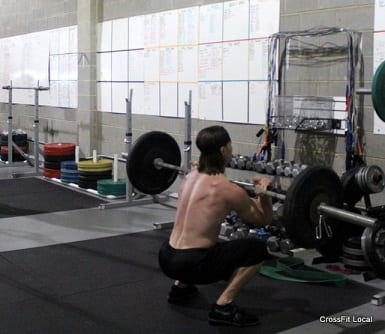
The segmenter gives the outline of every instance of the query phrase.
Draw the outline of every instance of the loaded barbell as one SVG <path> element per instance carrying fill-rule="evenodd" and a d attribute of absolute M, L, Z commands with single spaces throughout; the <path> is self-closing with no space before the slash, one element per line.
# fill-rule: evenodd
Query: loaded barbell
<path fill-rule="evenodd" d="M 385 277 L 385 222 L 377 219 L 352 212 L 343 209 L 342 186 L 341 180 L 333 170 L 324 166 L 310 166 L 305 169 L 293 180 L 285 195 L 269 190 L 260 191 L 264 194 L 285 202 L 284 203 L 283 224 L 290 239 L 299 247 L 312 248 L 319 248 L 331 241 L 341 222 L 345 222 L 365 227 L 362 237 L 362 246 L 366 259 L 380 277 Z M 165 132 L 153 131 L 140 136 L 135 142 L 127 159 L 126 169 L 129 180 L 136 189 L 143 193 L 152 195 L 161 193 L 171 186 L 179 174 L 188 172 L 181 165 L 181 155 L 179 147 L 175 139 Z M 377 167 L 374 172 L 361 172 L 357 178 L 367 188 L 374 192 L 381 192 L 385 186 L 385 179 L 383 171 Z M 231 181 L 242 187 L 247 188 L 254 188 L 253 184 L 235 181 Z"/>

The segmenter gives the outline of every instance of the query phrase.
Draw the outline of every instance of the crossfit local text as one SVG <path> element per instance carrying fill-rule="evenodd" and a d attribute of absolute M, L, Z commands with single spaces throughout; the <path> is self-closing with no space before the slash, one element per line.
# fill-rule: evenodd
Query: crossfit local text
<path fill-rule="evenodd" d="M 341 323 L 345 322 L 354 323 L 369 323 L 373 322 L 373 317 L 371 316 L 364 316 L 346 315 L 343 315 L 339 316 L 320 316 L 320 319 L 319 319 L 321 323 Z"/>

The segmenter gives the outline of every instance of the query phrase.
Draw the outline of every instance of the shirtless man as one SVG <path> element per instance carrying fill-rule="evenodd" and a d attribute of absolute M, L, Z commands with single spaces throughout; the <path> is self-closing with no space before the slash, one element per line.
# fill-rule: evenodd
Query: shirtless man
<path fill-rule="evenodd" d="M 197 294 L 197 288 L 192 284 L 209 284 L 223 280 L 227 281 L 227 286 L 213 305 L 209 314 L 209 323 L 215 325 L 224 324 L 238 326 L 247 326 L 259 324 L 257 316 L 248 315 L 233 302 L 240 289 L 256 274 L 267 255 L 266 246 L 263 242 L 257 239 L 241 239 L 222 242 L 217 242 L 221 225 L 226 215 L 231 211 L 236 211 L 245 223 L 264 226 L 271 222 L 272 207 L 271 198 L 262 194 L 255 198 L 250 198 L 244 189 L 230 182 L 224 175 L 226 164 L 232 159 L 232 148 L 230 136 L 222 126 L 211 126 L 200 131 L 196 139 L 196 144 L 201 152 L 198 167 L 185 176 L 180 188 L 175 223 L 169 240 L 164 243 L 159 252 L 159 263 L 162 270 L 168 277 L 176 280 L 169 294 L 169 303 L 176 303 L 188 299 Z M 256 191 L 267 188 L 271 182 L 269 178 L 260 178 L 254 177 L 254 183 Z"/>

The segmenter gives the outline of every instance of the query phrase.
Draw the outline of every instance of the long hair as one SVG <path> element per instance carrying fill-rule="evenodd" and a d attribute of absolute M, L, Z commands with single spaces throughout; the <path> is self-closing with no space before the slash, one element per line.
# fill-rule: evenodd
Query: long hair
<path fill-rule="evenodd" d="M 231 139 L 226 129 L 221 126 L 212 126 L 203 129 L 199 132 L 196 138 L 196 145 L 201 153 L 199 158 L 199 162 L 198 171 L 201 173 L 205 173 L 211 175 L 224 173 L 225 171 L 226 161 L 221 153 L 220 148 L 227 145 L 231 140 Z"/>

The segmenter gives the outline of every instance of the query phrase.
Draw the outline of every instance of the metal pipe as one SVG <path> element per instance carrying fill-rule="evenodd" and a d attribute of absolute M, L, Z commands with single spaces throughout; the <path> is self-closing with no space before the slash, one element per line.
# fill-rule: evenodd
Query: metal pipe
<path fill-rule="evenodd" d="M 329 206 L 324 204 L 320 204 L 318 208 L 318 209 L 321 214 L 325 214 L 325 215 L 336 219 L 357 225 L 365 227 L 373 227 L 374 225 L 378 220 L 375 218 L 365 216 L 344 210 Z"/>
<path fill-rule="evenodd" d="M 127 120 L 126 129 L 126 136 L 124 141 L 126 145 L 127 153 L 127 155 L 129 155 L 132 147 L 132 102 L 133 90 L 131 87 L 129 94 L 129 98 L 126 98 L 126 118 L 127 116 L 126 122 Z M 133 188 L 131 182 L 127 179 L 126 186 L 126 201 L 130 203 L 133 200 L 132 197 Z"/>
<path fill-rule="evenodd" d="M 21 87 L 23 86 L 19 87 L 10 85 L 6 86 L 1 87 L 4 89 L 11 90 L 15 89 L 24 90 L 49 90 L 49 87 L 38 86 L 36 87 Z"/>
<path fill-rule="evenodd" d="M 39 164 L 37 163 L 39 160 L 39 90 L 37 87 L 35 90 L 35 117 L 33 126 L 34 130 L 34 140 L 35 138 L 34 145 L 35 165 L 35 172 L 38 176 L 39 172 Z M 39 82 L 37 86 L 38 88 L 39 86 Z"/>
<path fill-rule="evenodd" d="M 191 148 L 192 144 L 191 139 L 191 110 L 192 96 L 192 92 L 190 89 L 189 94 L 189 98 L 188 102 L 189 103 L 185 102 L 185 131 L 184 152 L 184 166 L 187 170 L 191 168 Z"/>
<path fill-rule="evenodd" d="M 179 172 L 185 173 L 186 171 L 187 170 L 182 167 L 178 166 L 164 162 L 161 158 L 155 158 L 153 164 L 154 162 L 154 166 L 159 169 L 164 168 L 180 171 Z"/>
<path fill-rule="evenodd" d="M 356 88 L 356 93 L 362 95 L 371 95 L 371 88 L 358 88 L 357 90 Z"/>
<path fill-rule="evenodd" d="M 13 160 L 13 156 L 12 155 L 13 151 L 12 144 L 12 133 L 13 129 L 12 118 L 13 118 L 12 113 L 12 89 L 9 89 L 8 96 L 8 117 L 7 121 L 8 125 L 8 163 L 11 164 L 12 164 Z M 12 86 L 12 82 L 11 80 L 11 84 Z"/>

